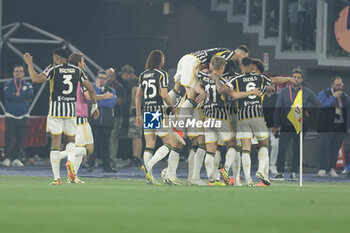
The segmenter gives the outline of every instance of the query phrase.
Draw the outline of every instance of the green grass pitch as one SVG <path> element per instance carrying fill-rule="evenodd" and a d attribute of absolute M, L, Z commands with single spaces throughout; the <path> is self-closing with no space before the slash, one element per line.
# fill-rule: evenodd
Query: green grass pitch
<path fill-rule="evenodd" d="M 301 188 L 295 183 L 276 183 L 271 187 L 222 187 L 172 186 L 163 185 L 159 186 L 146 185 L 143 180 L 98 179 L 86 178 L 87 184 L 64 184 L 60 186 L 50 186 L 51 177 L 0 176 L 0 233 L 71 233 L 138 232 L 142 233 L 149 232 L 189 232 L 208 233 L 235 232 L 304 233 L 321 233 L 325 232 L 336 233 L 348 232 L 350 215 L 350 183 L 307 183 Z"/>

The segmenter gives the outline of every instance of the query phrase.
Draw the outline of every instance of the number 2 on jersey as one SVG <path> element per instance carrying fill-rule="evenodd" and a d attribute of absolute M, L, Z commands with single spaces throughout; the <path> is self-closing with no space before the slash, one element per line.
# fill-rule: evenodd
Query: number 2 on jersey
<path fill-rule="evenodd" d="M 157 89 L 155 85 L 156 81 L 157 80 L 152 79 L 148 79 L 150 80 L 144 80 L 142 83 L 142 84 L 144 87 L 144 99 L 150 99 L 155 97 L 157 93 Z M 150 88 L 152 92 L 149 94 L 148 95 L 148 91 Z"/>

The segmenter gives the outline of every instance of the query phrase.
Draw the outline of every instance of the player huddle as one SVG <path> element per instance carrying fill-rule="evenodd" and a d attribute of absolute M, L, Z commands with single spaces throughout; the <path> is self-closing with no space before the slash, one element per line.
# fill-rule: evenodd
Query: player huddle
<path fill-rule="evenodd" d="M 180 127 L 180 123 L 175 128 L 167 127 L 152 129 L 145 127 L 144 132 L 146 144 L 144 155 L 144 164 L 141 168 L 145 174 L 146 181 L 151 184 L 156 183 L 152 173 L 152 167 L 169 153 L 168 167 L 161 172 L 164 183 L 178 185 L 182 182 L 175 176 L 179 160 L 179 154 L 185 143 L 184 136 L 192 140 L 192 149 L 188 157 L 189 169 L 187 182 L 191 185 L 231 185 L 242 186 L 240 179 L 240 169 L 242 164 L 247 186 L 254 186 L 250 173 L 251 161 L 250 156 L 252 139 L 257 139 L 259 146 L 258 158 L 259 162 L 258 170 L 255 175 L 261 180 L 259 185 L 266 186 L 270 185 L 268 174 L 269 157 L 268 152 L 268 130 L 264 118 L 262 106 L 262 99 L 268 84 L 294 81 L 290 78 L 269 78 L 262 74 L 264 66 L 260 60 L 248 57 L 249 51 L 247 47 L 243 45 L 237 47 L 234 51 L 224 48 L 216 48 L 197 51 L 183 56 L 178 63 L 175 79 L 175 87 L 168 93 L 169 76 L 162 68 L 165 62 L 164 54 L 158 50 L 151 51 L 146 63 L 145 70 L 139 77 L 139 85 L 136 96 L 137 122 L 142 127 L 144 113 L 152 112 L 156 117 L 161 116 L 161 125 L 167 125 L 169 121 L 183 121 L 194 120 L 203 122 L 214 119 L 218 123 L 209 127 L 196 127 L 192 128 Z M 227 149 L 224 168 L 218 169 L 221 158 L 217 145 L 225 145 Z M 208 183 L 200 179 L 200 171 L 204 160 Z M 155 151 L 156 135 L 161 138 L 164 145 Z M 232 167 L 233 177 L 229 177 L 229 172 Z M 186 92 L 180 95 L 182 86 Z M 224 183 L 220 183 L 220 174 L 223 179 Z"/>

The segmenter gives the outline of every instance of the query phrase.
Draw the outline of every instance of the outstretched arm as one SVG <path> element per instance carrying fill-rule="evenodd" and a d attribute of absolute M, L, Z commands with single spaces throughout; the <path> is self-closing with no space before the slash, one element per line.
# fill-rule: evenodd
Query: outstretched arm
<path fill-rule="evenodd" d="M 33 58 L 29 53 L 25 53 L 23 58 L 25 62 L 28 66 L 28 71 L 31 79 L 33 83 L 41 83 L 47 81 L 47 78 L 45 74 L 43 73 L 38 74 L 34 69 L 33 62 Z"/>
<path fill-rule="evenodd" d="M 280 84 L 288 82 L 290 82 L 294 84 L 297 84 L 295 80 L 296 79 L 294 79 L 290 77 L 273 77 L 269 78 L 271 79 L 271 84 Z"/>
<path fill-rule="evenodd" d="M 261 96 L 261 92 L 260 89 L 256 88 L 250 91 L 242 92 L 237 92 L 231 89 L 229 90 L 228 95 L 234 98 L 235 99 L 239 99 L 247 97 L 251 95 Z"/>

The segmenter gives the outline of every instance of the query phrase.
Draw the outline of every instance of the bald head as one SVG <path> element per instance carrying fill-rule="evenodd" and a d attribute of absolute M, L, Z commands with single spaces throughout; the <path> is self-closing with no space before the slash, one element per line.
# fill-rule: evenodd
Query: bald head
<path fill-rule="evenodd" d="M 108 83 L 110 84 L 116 80 L 116 73 L 114 68 L 109 68 L 106 70 L 106 74 L 108 79 Z"/>

